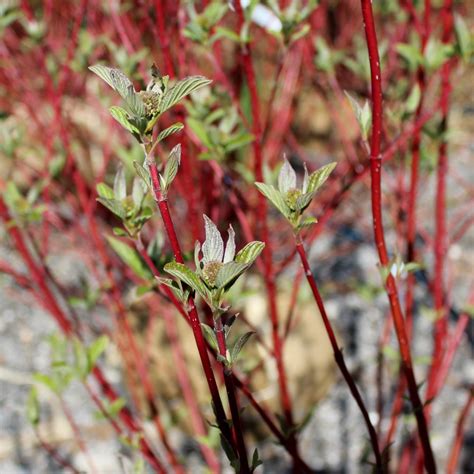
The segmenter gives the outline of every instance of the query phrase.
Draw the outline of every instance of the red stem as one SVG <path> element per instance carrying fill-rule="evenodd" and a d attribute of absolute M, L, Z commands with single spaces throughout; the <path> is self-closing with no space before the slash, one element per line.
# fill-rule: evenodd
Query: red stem
<path fill-rule="evenodd" d="M 351 393 L 359 408 L 363 416 L 370 438 L 373 451 L 376 459 L 377 473 L 383 473 L 383 465 L 376 432 L 371 421 L 366 407 L 355 382 L 346 365 L 342 351 L 339 347 L 335 334 L 330 321 L 327 315 L 323 301 L 311 270 L 301 238 L 297 235 L 296 240 L 296 248 L 301 260 L 307 280 L 310 286 L 317 305 L 332 347 L 335 360 L 349 388 Z"/>
<path fill-rule="evenodd" d="M 188 314 L 201 362 L 206 378 L 215 410 L 217 422 L 222 433 L 232 446 L 232 438 L 214 374 L 212 369 L 206 344 L 202 331 L 200 322 L 193 298 L 190 298 L 188 304 Z M 147 154 L 147 165 L 149 169 L 152 183 L 154 197 L 159 209 L 165 228 L 167 235 L 171 245 L 176 262 L 184 264 L 184 261 L 179 243 L 169 210 L 167 199 L 161 192 L 158 170 L 155 162 L 150 160 Z"/>
<path fill-rule="evenodd" d="M 437 317 L 434 327 L 434 337 L 433 358 L 428 379 L 427 398 L 432 399 L 438 371 L 445 353 L 445 344 L 448 327 L 444 285 L 445 271 L 445 257 L 447 248 L 446 223 L 446 180 L 448 172 L 447 142 L 445 136 L 448 125 L 449 102 L 451 89 L 450 79 L 451 65 L 449 61 L 442 66 L 441 75 L 441 104 L 442 120 L 440 130 L 441 140 L 437 168 L 437 184 L 435 202 L 434 278 L 433 285 L 434 304 Z M 452 0 L 445 0 L 442 12 L 443 30 L 443 43 L 449 43 L 452 32 Z"/>
<path fill-rule="evenodd" d="M 464 437 L 464 433 L 465 425 L 469 417 L 469 413 L 472 407 L 474 399 L 474 387 L 470 387 L 468 391 L 468 397 L 466 403 L 463 408 L 458 419 L 456 427 L 456 432 L 453 445 L 451 451 L 448 462 L 446 470 L 447 474 L 456 474 L 457 470 L 458 463 Z"/>
<path fill-rule="evenodd" d="M 68 338 L 73 336 L 74 332 L 70 321 L 57 302 L 47 283 L 46 274 L 45 270 L 35 262 L 26 244 L 20 229 L 14 225 L 8 225 L 7 229 L 26 266 L 28 271 L 39 290 L 43 298 L 44 303 L 52 315 L 62 331 Z M 153 452 L 145 438 L 141 436 L 140 446 L 140 450 L 144 456 L 156 472 L 164 473 L 165 471 L 160 461 Z M 99 367 L 95 367 L 92 372 L 100 386 L 103 392 L 110 401 L 116 400 L 118 396 L 105 378 Z M 130 431 L 137 433 L 141 431 L 130 411 L 125 406 L 119 413 L 122 420 Z M 12 223 L 11 217 L 5 204 L 0 196 L 0 217 L 7 223 Z"/>
<path fill-rule="evenodd" d="M 235 391 L 235 387 L 232 375 L 232 371 L 222 363 L 223 374 L 232 418 L 233 427 L 233 431 L 236 441 L 239 456 L 240 466 L 240 473 L 245 474 L 250 473 L 247 454 L 240 417 L 240 412 Z M 220 355 L 225 358 L 227 357 L 227 349 L 224 329 L 221 316 L 215 319 L 215 327 L 214 329 L 216 336 Z"/>
<path fill-rule="evenodd" d="M 374 237 L 381 266 L 386 269 L 389 264 L 389 259 L 385 241 L 382 212 L 381 185 L 381 142 L 383 107 L 380 62 L 378 50 L 378 45 L 371 0 L 361 0 L 361 5 L 369 57 L 371 74 L 372 104 L 372 133 L 370 146 L 371 194 Z M 423 449 L 425 466 L 429 474 L 436 473 L 436 466 L 430 443 L 427 425 L 423 411 L 423 406 L 418 392 L 418 388 L 413 370 L 411 354 L 396 284 L 394 277 L 390 273 L 386 280 L 386 289 L 399 345 L 402 362 L 402 368 L 407 381 L 410 399 L 417 422 L 418 430 Z"/>
<path fill-rule="evenodd" d="M 37 437 L 39 442 L 44 450 L 48 452 L 52 459 L 60 466 L 65 469 L 70 471 L 74 474 L 79 474 L 82 472 L 77 469 L 66 459 L 59 455 L 57 451 L 51 444 L 44 440 L 40 434 L 38 429 L 35 429 L 35 433 Z"/>

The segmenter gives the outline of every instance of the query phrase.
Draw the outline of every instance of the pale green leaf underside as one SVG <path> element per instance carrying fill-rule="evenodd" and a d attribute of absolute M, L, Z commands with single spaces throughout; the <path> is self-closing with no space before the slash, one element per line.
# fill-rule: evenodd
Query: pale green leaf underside
<path fill-rule="evenodd" d="M 266 184 L 257 182 L 256 185 L 260 192 L 271 201 L 274 206 L 286 217 L 288 218 L 291 212 L 284 199 L 281 193 L 271 185 Z"/>

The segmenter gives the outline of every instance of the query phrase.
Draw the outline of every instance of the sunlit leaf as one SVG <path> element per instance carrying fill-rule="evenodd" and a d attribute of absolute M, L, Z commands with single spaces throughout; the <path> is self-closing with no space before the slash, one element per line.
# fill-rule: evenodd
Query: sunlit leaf
<path fill-rule="evenodd" d="M 181 80 L 177 82 L 175 86 L 166 91 L 163 97 L 161 105 L 161 112 L 166 111 L 177 103 L 182 99 L 191 93 L 209 84 L 213 81 L 201 76 L 192 76 Z"/>
<path fill-rule="evenodd" d="M 289 218 L 291 211 L 285 201 L 281 193 L 271 185 L 266 185 L 268 184 L 256 182 L 255 184 L 261 193 L 265 195 L 280 212 L 287 218 Z"/>

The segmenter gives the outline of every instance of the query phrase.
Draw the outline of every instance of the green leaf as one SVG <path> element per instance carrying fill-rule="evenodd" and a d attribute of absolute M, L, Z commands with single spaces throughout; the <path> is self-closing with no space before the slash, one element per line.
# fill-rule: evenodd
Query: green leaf
<path fill-rule="evenodd" d="M 368 100 L 366 100 L 362 108 L 357 101 L 345 90 L 345 93 L 349 100 L 361 130 L 361 134 L 364 140 L 367 140 L 371 125 L 372 119 L 372 115 Z"/>
<path fill-rule="evenodd" d="M 338 164 L 335 162 L 333 162 L 320 168 L 311 174 L 309 178 L 308 188 L 308 192 L 314 193 L 322 186 L 336 166 Z"/>
<path fill-rule="evenodd" d="M 112 188 L 106 184 L 101 182 L 97 184 L 96 189 L 99 196 L 106 199 L 113 200 L 114 198 L 114 193 Z"/>
<path fill-rule="evenodd" d="M 177 144 L 172 150 L 166 163 L 165 168 L 163 175 L 164 185 L 164 191 L 167 191 L 175 178 L 177 174 L 179 168 L 181 157 L 181 144 Z"/>
<path fill-rule="evenodd" d="M 137 161 L 133 161 L 133 165 L 138 176 L 142 179 L 146 186 L 150 189 L 152 189 L 152 183 L 150 175 L 148 170 L 141 164 Z"/>
<path fill-rule="evenodd" d="M 444 44 L 439 41 L 434 39 L 430 39 L 427 44 L 424 53 L 425 61 L 427 69 L 431 71 L 435 71 L 445 63 L 449 58 L 453 52 L 453 48 L 452 45 Z"/>
<path fill-rule="evenodd" d="M 33 386 L 30 390 L 27 400 L 26 411 L 27 417 L 29 421 L 33 426 L 37 426 L 40 420 L 40 407 L 38 397 L 37 389 Z"/>
<path fill-rule="evenodd" d="M 108 416 L 109 417 L 113 419 L 116 418 L 120 411 L 125 407 L 126 403 L 124 399 L 120 397 L 115 400 L 111 403 L 107 405 L 104 406 L 106 412 Z M 97 417 L 98 418 L 104 418 L 104 415 L 100 412 Z"/>
<path fill-rule="evenodd" d="M 164 266 L 164 270 L 168 273 L 177 278 L 185 283 L 198 293 L 202 297 L 207 301 L 209 295 L 207 289 L 205 285 L 200 279 L 197 275 L 184 265 L 176 262 L 170 262 Z"/>
<path fill-rule="evenodd" d="M 159 133 L 156 139 L 156 142 L 160 142 L 169 136 L 183 129 L 184 127 L 183 123 L 177 122 L 170 126 L 165 129 Z"/>
<path fill-rule="evenodd" d="M 469 30 L 463 18 L 458 14 L 454 14 L 454 27 L 457 40 L 460 52 L 463 59 L 466 63 L 469 63 L 472 54 L 473 44 L 472 38 Z"/>
<path fill-rule="evenodd" d="M 169 278 L 155 277 L 160 285 L 161 284 L 162 284 L 170 288 L 178 300 L 184 303 L 186 303 L 188 299 L 189 293 L 190 292 L 185 291 L 183 292 L 181 288 L 178 285 L 182 284 L 177 282 Z"/>
<path fill-rule="evenodd" d="M 251 470 L 252 472 L 259 466 L 263 464 L 263 463 L 260 459 L 258 449 L 255 449 L 253 453 L 251 465 Z"/>
<path fill-rule="evenodd" d="M 232 30 L 228 28 L 222 27 L 218 27 L 215 29 L 216 33 L 212 36 L 212 41 L 215 41 L 221 38 L 226 38 L 234 42 L 239 43 L 240 43 L 240 36 Z"/>
<path fill-rule="evenodd" d="M 163 97 L 161 105 L 161 113 L 162 113 L 172 107 L 182 99 L 191 93 L 205 86 L 210 84 L 212 81 L 202 76 L 191 76 L 179 81 L 175 86 L 166 91 Z"/>
<path fill-rule="evenodd" d="M 418 107 L 420 103 L 421 97 L 421 90 L 419 85 L 417 82 L 413 88 L 409 96 L 406 101 L 405 109 L 407 113 L 411 114 L 415 112 Z"/>
<path fill-rule="evenodd" d="M 202 144 L 208 148 L 212 148 L 214 145 L 212 141 L 208 135 L 206 128 L 203 122 L 199 120 L 192 118 L 187 118 L 186 122 L 189 127 L 192 131 L 195 134 Z"/>
<path fill-rule="evenodd" d="M 419 66 L 423 64 L 424 60 L 423 56 L 419 48 L 410 44 L 406 44 L 400 43 L 396 45 L 396 50 L 400 56 L 402 56 L 407 62 L 411 70 L 416 70 Z"/>
<path fill-rule="evenodd" d="M 225 263 L 219 270 L 215 283 L 216 288 L 224 288 L 235 281 L 251 264 L 245 263 L 234 262 Z"/>
<path fill-rule="evenodd" d="M 56 381 L 51 377 L 46 374 L 38 373 L 33 374 L 33 379 L 37 382 L 47 387 L 52 391 L 56 393 L 58 392 L 58 388 L 59 388 Z"/>
<path fill-rule="evenodd" d="M 87 349 L 87 354 L 89 373 L 94 367 L 98 359 L 106 349 L 109 343 L 109 339 L 107 335 L 102 335 L 93 342 Z"/>
<path fill-rule="evenodd" d="M 84 378 L 88 375 L 89 371 L 89 366 L 87 354 L 87 351 L 83 344 L 77 338 L 73 338 L 73 347 L 75 367 L 75 372 L 80 376 L 78 377 Z"/>
<path fill-rule="evenodd" d="M 244 246 L 236 255 L 234 261 L 240 263 L 244 263 L 250 265 L 253 263 L 263 250 L 265 246 L 265 243 L 258 241 L 252 241 Z"/>
<path fill-rule="evenodd" d="M 125 99 L 127 98 L 128 92 L 130 85 L 133 89 L 133 86 L 131 82 L 123 72 L 118 69 L 116 69 L 101 65 L 95 65 L 88 68 L 102 79 L 113 89 L 117 92 Z"/>
<path fill-rule="evenodd" d="M 218 351 L 218 345 L 216 335 L 213 329 L 208 325 L 204 323 L 201 323 L 202 331 L 203 329 L 203 334 L 206 340 L 212 348 L 216 351 Z"/>
<path fill-rule="evenodd" d="M 296 199 L 295 208 L 299 213 L 303 212 L 309 205 L 311 202 L 314 196 L 314 192 L 309 192 L 302 194 Z"/>
<path fill-rule="evenodd" d="M 128 120 L 128 115 L 126 110 L 121 107 L 115 106 L 109 108 L 109 111 L 114 119 L 124 128 L 129 132 L 138 134 L 140 133 L 137 127 Z"/>
<path fill-rule="evenodd" d="M 131 115 L 137 119 L 144 118 L 146 114 L 145 106 L 139 94 L 136 93 L 133 86 L 129 85 L 126 96 L 124 99 L 126 104 L 128 108 L 131 113 Z"/>
<path fill-rule="evenodd" d="M 253 331 L 249 331 L 239 337 L 233 346 L 230 350 L 230 357 L 231 363 L 234 363 L 237 359 L 239 354 L 252 335 L 256 333 Z"/>
<path fill-rule="evenodd" d="M 290 218 L 291 211 L 287 205 L 281 193 L 271 185 L 266 185 L 268 184 L 256 182 L 255 185 L 263 195 L 269 199 L 272 203 L 287 219 Z"/>
<path fill-rule="evenodd" d="M 106 236 L 107 240 L 113 249 L 128 267 L 139 277 L 148 280 L 152 276 L 150 272 L 140 257 L 136 250 L 132 248 L 128 245 L 120 240 L 116 238 L 111 236 Z"/>
<path fill-rule="evenodd" d="M 253 142 L 254 140 L 254 135 L 247 132 L 243 132 L 233 136 L 227 141 L 223 143 L 226 153 L 230 153 L 243 147 Z"/>
<path fill-rule="evenodd" d="M 308 227 L 318 222 L 316 218 L 311 216 L 304 219 L 298 224 L 297 229 L 298 231 L 304 228 L 304 227 Z"/>
<path fill-rule="evenodd" d="M 99 202 L 107 208 L 116 215 L 122 219 L 124 219 L 126 216 L 125 210 L 120 202 L 114 199 L 110 199 L 102 198 L 97 198 L 98 203 Z"/>

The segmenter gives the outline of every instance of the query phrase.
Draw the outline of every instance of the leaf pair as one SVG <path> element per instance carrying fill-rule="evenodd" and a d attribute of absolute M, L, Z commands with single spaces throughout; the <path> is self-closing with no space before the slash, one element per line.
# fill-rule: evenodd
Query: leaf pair
<path fill-rule="evenodd" d="M 110 108 L 111 116 L 133 135 L 143 144 L 143 137 L 150 134 L 159 117 L 181 100 L 193 92 L 211 83 L 210 79 L 200 76 L 193 76 L 185 78 L 179 81 L 172 87 L 168 87 L 168 77 L 157 77 L 156 67 L 152 71 L 154 77 L 147 90 L 136 92 L 129 78 L 121 70 L 101 65 L 96 65 L 88 67 L 120 95 L 124 102 L 125 107 L 114 106 Z M 173 133 L 181 130 L 183 124 L 175 124 L 162 132 L 161 140 Z M 155 87 L 158 80 L 161 87 Z"/>
<path fill-rule="evenodd" d="M 310 204 L 315 194 L 328 178 L 335 167 L 337 163 L 331 163 L 320 168 L 309 175 L 305 164 L 304 178 L 301 189 L 297 187 L 296 173 L 289 163 L 286 158 L 280 172 L 278 178 L 278 190 L 272 185 L 259 182 L 255 183 L 260 192 L 275 206 L 292 225 L 295 231 L 299 231 L 305 226 L 310 225 L 317 220 L 312 218 L 301 219 L 303 213 Z"/>

